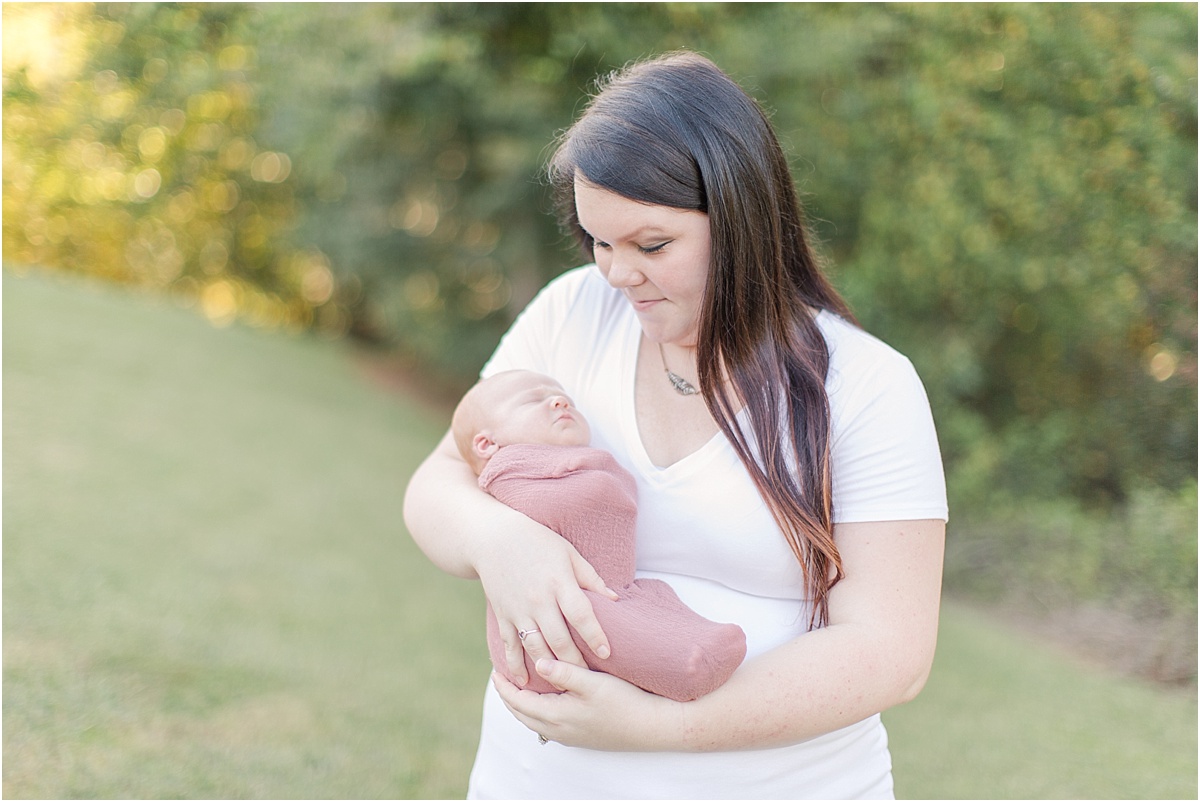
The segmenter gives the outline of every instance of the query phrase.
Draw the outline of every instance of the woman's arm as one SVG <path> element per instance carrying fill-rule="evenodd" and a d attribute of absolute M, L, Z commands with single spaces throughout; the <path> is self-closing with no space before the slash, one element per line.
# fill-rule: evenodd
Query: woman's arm
<path fill-rule="evenodd" d="M 455 576 L 480 579 L 500 625 L 510 672 L 516 677 L 525 678 L 524 649 L 535 659 L 552 656 L 582 666 L 584 662 L 568 631 L 566 621 L 571 623 L 597 655 L 608 656 L 608 643 L 582 588 L 613 595 L 593 568 L 558 534 L 492 498 L 478 487 L 477 478 L 458 453 L 451 434 L 447 432 L 433 452 L 416 470 L 405 493 L 404 522 L 417 545 L 439 568 Z M 519 640 L 517 629 L 539 629 L 542 636 Z"/>
<path fill-rule="evenodd" d="M 835 533 L 847 575 L 830 593 L 830 625 L 797 638 L 744 664 L 724 686 L 694 702 L 678 703 L 647 694 L 613 677 L 550 661 L 539 663 L 538 672 L 568 693 L 536 697 L 498 679 L 500 695 L 524 724 L 549 738 L 571 745 L 620 750 L 720 751 L 787 745 L 835 730 L 912 699 L 923 686 L 931 666 L 936 643 L 945 525 L 939 520 L 841 524 Z"/>

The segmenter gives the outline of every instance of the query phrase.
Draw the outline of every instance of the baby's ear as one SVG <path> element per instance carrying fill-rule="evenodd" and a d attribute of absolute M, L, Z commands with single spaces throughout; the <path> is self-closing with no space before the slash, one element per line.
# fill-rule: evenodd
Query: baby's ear
<path fill-rule="evenodd" d="M 495 454 L 499 447 L 497 443 L 485 432 L 481 432 L 476 434 L 472 440 L 472 450 L 476 457 L 482 461 L 485 461 Z"/>

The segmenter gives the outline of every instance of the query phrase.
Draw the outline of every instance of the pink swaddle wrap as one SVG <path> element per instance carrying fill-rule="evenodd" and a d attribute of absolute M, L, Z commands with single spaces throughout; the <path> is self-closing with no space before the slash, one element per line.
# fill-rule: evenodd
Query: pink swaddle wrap
<path fill-rule="evenodd" d="M 746 638 L 739 626 L 708 621 L 684 605 L 665 581 L 635 578 L 636 546 L 636 481 L 607 451 L 586 447 L 516 444 L 502 447 L 489 461 L 478 478 L 480 487 L 500 501 L 551 528 L 570 542 L 620 597 L 617 601 L 585 590 L 612 649 L 608 660 L 597 657 L 572 627 L 571 634 L 590 668 L 620 677 L 652 693 L 680 701 L 698 698 L 723 684 L 746 656 Z M 488 648 L 495 670 L 511 680 L 495 616 L 489 604 L 487 611 Z M 528 689 L 540 692 L 558 692 L 537 674 L 527 655 Z"/>

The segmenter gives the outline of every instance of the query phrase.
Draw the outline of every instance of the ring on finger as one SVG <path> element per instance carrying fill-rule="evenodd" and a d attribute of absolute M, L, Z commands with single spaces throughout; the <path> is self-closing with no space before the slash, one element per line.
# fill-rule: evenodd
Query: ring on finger
<path fill-rule="evenodd" d="M 520 640 L 523 641 L 525 640 L 527 636 L 540 632 L 539 628 L 530 628 L 528 629 L 519 629 L 517 633 Z"/>
<path fill-rule="evenodd" d="M 539 733 L 538 736 L 538 741 L 540 745 L 545 745 L 550 741 L 547 737 Z"/>

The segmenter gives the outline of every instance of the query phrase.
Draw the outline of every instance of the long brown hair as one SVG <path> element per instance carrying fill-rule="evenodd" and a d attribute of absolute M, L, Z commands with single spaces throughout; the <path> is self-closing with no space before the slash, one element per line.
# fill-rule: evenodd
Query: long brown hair
<path fill-rule="evenodd" d="M 639 202 L 705 212 L 710 219 L 711 259 L 699 324 L 697 360 L 700 389 L 711 414 L 738 454 L 800 563 L 812 609 L 811 626 L 828 624 L 828 593 L 844 573 L 833 535 L 829 405 L 825 387 L 830 352 L 815 320 L 817 310 L 829 310 L 854 323 L 852 312 L 826 279 L 806 233 L 803 214 L 786 158 L 766 116 L 754 100 L 708 59 L 684 51 L 634 65 L 605 78 L 581 117 L 563 136 L 548 168 L 562 223 L 590 254 L 594 244 L 579 224 L 574 204 L 574 181 L 577 171 L 592 184 Z M 749 433 L 738 424 L 738 409 L 721 389 L 723 366 L 747 412 Z"/>

